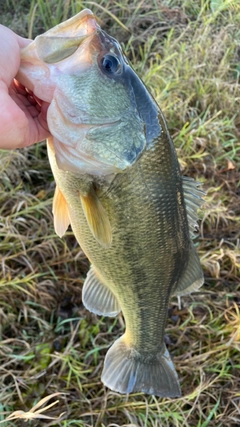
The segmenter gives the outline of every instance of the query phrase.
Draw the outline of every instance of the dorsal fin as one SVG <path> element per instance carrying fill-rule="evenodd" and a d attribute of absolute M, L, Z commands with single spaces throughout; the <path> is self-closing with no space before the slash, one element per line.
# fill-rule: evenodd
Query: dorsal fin
<path fill-rule="evenodd" d="M 53 205 L 52 210 L 54 218 L 54 226 L 56 234 L 60 237 L 62 237 L 65 233 L 70 223 L 69 213 L 67 203 L 65 198 L 60 190 L 58 186 L 56 186 L 55 192 L 53 200 Z"/>
<path fill-rule="evenodd" d="M 95 238 L 99 243 L 99 244 L 105 248 L 110 248 L 112 241 L 112 232 L 110 222 L 107 213 L 98 197 L 95 192 L 93 188 L 90 191 L 87 196 L 80 194 L 80 198 L 83 210 L 88 223 L 90 229 L 92 233 Z"/>
<path fill-rule="evenodd" d="M 187 177 L 183 176 L 182 179 L 183 188 L 184 194 L 184 198 L 186 205 L 187 214 L 190 234 L 191 238 L 195 238 L 197 236 L 196 232 L 198 229 L 198 214 L 197 212 L 204 202 L 203 197 L 206 193 L 198 188 L 202 183 L 197 182 L 192 178 Z"/>

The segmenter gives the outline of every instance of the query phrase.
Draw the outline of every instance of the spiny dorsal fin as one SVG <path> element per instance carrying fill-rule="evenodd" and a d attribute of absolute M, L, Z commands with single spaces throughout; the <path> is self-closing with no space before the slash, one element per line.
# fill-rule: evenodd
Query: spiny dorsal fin
<path fill-rule="evenodd" d="M 56 234 L 60 237 L 62 237 L 65 233 L 70 223 L 69 213 L 67 203 L 64 196 L 63 195 L 58 186 L 56 186 L 55 192 L 53 200 L 53 206 L 52 210 L 54 218 L 54 226 Z"/>
<path fill-rule="evenodd" d="M 90 311 L 96 314 L 101 315 L 113 317 L 117 315 L 121 310 L 120 306 L 116 298 L 109 288 L 101 281 L 92 265 L 89 271 L 86 278 L 82 291 L 82 300 L 85 307 Z"/>
<path fill-rule="evenodd" d="M 197 212 L 204 202 L 203 197 L 206 193 L 198 188 L 202 183 L 197 182 L 192 178 L 187 177 L 183 176 L 182 179 L 183 189 L 184 193 L 184 197 L 186 205 L 188 221 L 190 234 L 191 238 L 195 238 L 197 236 L 196 232 L 198 229 L 198 214 Z"/>
<path fill-rule="evenodd" d="M 101 203 L 93 188 L 86 197 L 80 194 L 81 204 L 90 229 L 92 233 L 95 238 L 99 243 L 99 244 L 105 248 L 110 248 L 112 241 L 112 232 L 110 222 L 107 213 Z"/>

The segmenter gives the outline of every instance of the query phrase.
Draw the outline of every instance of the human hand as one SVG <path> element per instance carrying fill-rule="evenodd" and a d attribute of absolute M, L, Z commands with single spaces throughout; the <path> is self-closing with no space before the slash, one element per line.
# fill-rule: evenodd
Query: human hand
<path fill-rule="evenodd" d="M 34 95 L 18 82 L 14 79 L 20 67 L 20 49 L 28 45 L 31 40 L 22 38 L 4 26 L 0 25 L 0 148 L 5 149 L 13 149 L 27 146 L 43 140 L 50 136 L 46 119 L 46 115 L 49 104 L 38 99 Z"/>

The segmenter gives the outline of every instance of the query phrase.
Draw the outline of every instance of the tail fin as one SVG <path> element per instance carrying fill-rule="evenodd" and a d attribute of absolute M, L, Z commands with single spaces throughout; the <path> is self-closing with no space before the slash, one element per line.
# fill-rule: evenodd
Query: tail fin
<path fill-rule="evenodd" d="M 168 351 L 164 344 L 163 350 L 157 354 L 151 357 L 150 355 L 146 356 L 142 355 L 135 350 L 128 347 L 124 341 L 124 335 L 113 344 L 106 356 L 101 379 L 106 386 L 113 390 L 124 394 L 139 391 L 149 394 L 162 397 L 180 397 L 181 393 L 179 384 L 178 377 Z"/>

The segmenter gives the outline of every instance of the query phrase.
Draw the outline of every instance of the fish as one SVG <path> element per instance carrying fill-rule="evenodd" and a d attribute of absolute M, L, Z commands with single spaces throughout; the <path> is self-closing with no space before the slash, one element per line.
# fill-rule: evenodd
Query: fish
<path fill-rule="evenodd" d="M 118 41 L 109 35 L 101 28 L 95 15 L 88 9 L 83 9 L 80 13 L 37 37 L 34 41 L 22 50 L 20 70 L 16 78 L 39 98 L 49 103 L 47 121 L 52 137 L 47 141 L 49 159 L 56 185 L 53 206 L 54 227 L 57 234 L 62 237 L 70 224 L 79 244 L 90 261 L 90 266 L 82 290 L 82 299 L 86 308 L 97 315 L 113 317 L 122 312 L 125 323 L 125 333 L 115 341 L 106 354 L 101 378 L 104 385 L 117 392 L 126 394 L 138 391 L 157 396 L 174 398 L 182 395 L 177 373 L 164 340 L 170 297 L 188 294 L 199 289 L 204 281 L 203 273 L 193 240 L 198 226 L 198 210 L 203 201 L 203 192 L 192 178 L 182 176 L 174 145 L 161 109 L 131 66 Z"/>

